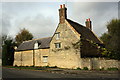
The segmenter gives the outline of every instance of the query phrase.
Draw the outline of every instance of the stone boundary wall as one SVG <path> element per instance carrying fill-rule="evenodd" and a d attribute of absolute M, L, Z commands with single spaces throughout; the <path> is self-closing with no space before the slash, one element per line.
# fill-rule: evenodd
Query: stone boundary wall
<path fill-rule="evenodd" d="M 105 68 L 103 69 L 112 68 L 116 68 L 120 69 L 120 61 L 118 60 L 111 59 L 101 58 L 81 58 L 81 64 L 80 68 L 88 67 L 90 69 L 100 69 Z"/>

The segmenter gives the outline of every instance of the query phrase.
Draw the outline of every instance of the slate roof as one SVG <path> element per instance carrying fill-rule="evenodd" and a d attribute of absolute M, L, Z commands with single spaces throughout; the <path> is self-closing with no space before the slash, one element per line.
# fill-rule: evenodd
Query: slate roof
<path fill-rule="evenodd" d="M 40 44 L 39 50 L 40 49 L 49 48 L 50 47 L 50 43 L 51 37 L 46 37 L 48 38 L 43 38 L 32 40 L 26 41 L 20 44 L 20 46 L 15 50 L 18 51 L 31 50 L 35 49 L 34 48 L 35 41 L 36 43 L 37 41 L 39 45 Z"/>
<path fill-rule="evenodd" d="M 69 19 L 67 19 L 68 23 L 80 34 L 82 35 L 80 36 L 84 39 L 88 39 L 91 40 L 96 43 L 101 44 L 102 42 L 96 37 L 92 31 L 84 26 L 73 21 Z"/>

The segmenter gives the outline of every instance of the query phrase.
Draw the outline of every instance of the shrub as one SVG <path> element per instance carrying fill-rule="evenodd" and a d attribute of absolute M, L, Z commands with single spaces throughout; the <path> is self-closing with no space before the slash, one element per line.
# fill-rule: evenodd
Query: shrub
<path fill-rule="evenodd" d="M 118 68 L 114 67 L 112 68 L 108 68 L 106 69 L 111 71 L 114 70 L 118 70 Z"/>
<path fill-rule="evenodd" d="M 104 70 L 104 67 L 103 67 L 99 70 Z"/>
<path fill-rule="evenodd" d="M 84 67 L 83 70 L 88 70 L 88 67 Z"/>
<path fill-rule="evenodd" d="M 49 66 L 42 66 L 45 68 L 49 68 Z"/>
<path fill-rule="evenodd" d="M 15 67 L 18 67 L 16 64 Z"/>
<path fill-rule="evenodd" d="M 49 67 L 52 68 L 57 68 L 57 66 L 51 66 L 53 67 Z"/>
<path fill-rule="evenodd" d="M 78 67 L 77 70 L 81 70 L 82 69 Z"/>

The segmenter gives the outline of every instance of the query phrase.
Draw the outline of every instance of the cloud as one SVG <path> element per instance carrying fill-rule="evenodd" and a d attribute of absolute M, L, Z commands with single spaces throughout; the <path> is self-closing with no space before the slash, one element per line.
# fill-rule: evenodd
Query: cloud
<path fill-rule="evenodd" d="M 118 3 L 118 17 L 120 20 L 120 0 Z"/>
<path fill-rule="evenodd" d="M 23 20 L 19 21 L 17 19 L 16 23 L 15 27 L 16 26 L 18 31 L 23 28 L 25 28 L 29 30 L 35 37 L 35 38 L 39 38 L 52 36 L 53 33 L 56 27 L 57 22 L 54 20 L 55 19 L 51 17 L 53 16 L 49 17 L 45 17 L 44 15 L 40 14 L 36 15 L 35 17 L 31 17 L 29 16 L 24 18 Z"/>
<path fill-rule="evenodd" d="M 38 38 L 52 36 L 58 24 L 59 16 L 58 9 L 59 5 L 58 3 L 5 3 L 3 6 L 3 12 L 5 13 L 3 16 L 3 28 L 4 33 L 6 33 L 13 36 L 14 38 L 17 33 L 18 33 L 20 29 L 25 28 L 29 30 L 35 37 L 36 38 Z M 112 19 L 112 18 L 116 18 L 118 14 L 117 11 L 118 7 L 117 6 L 117 2 L 102 2 L 104 3 L 96 2 L 69 2 L 71 3 L 67 3 L 67 12 L 68 18 L 81 24 L 85 25 L 85 22 L 86 18 L 91 18 L 92 21 L 93 31 L 99 36 L 107 30 L 106 27 L 107 20 L 108 21 Z M 57 5 L 58 7 L 56 7 Z"/>
<path fill-rule="evenodd" d="M 70 15 L 71 18 L 84 25 L 85 25 L 85 21 L 87 18 L 91 18 L 92 21 L 93 31 L 99 36 L 106 31 L 107 31 L 106 26 L 107 22 L 114 18 L 118 18 L 118 6 L 117 4 L 119 3 L 115 2 L 78 2 L 80 3 L 76 3 L 72 4 L 72 8 L 71 6 L 72 11 L 69 12 L 73 14 Z M 72 15 L 74 14 L 75 16 Z"/>
<path fill-rule="evenodd" d="M 10 27 L 11 29 L 11 22 L 12 16 L 9 15 L 5 13 L 3 13 L 2 16 L 2 21 L 1 19 L 2 23 L 2 34 L 8 34 L 9 32 Z"/>

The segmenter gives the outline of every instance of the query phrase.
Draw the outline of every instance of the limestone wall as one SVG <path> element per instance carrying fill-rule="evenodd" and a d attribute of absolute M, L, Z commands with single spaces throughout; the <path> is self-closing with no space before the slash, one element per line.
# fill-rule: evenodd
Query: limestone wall
<path fill-rule="evenodd" d="M 82 58 L 81 60 L 81 64 L 80 68 L 88 67 L 90 69 L 98 69 L 105 68 L 103 69 L 112 68 L 119 68 L 120 70 L 120 61 L 111 59 L 99 58 Z"/>
<path fill-rule="evenodd" d="M 33 66 L 33 50 L 28 50 L 30 51 L 22 51 L 22 66 Z"/>
<path fill-rule="evenodd" d="M 35 66 L 47 66 L 48 64 L 48 62 L 44 62 L 43 56 L 44 57 L 45 56 L 50 57 L 48 56 L 49 54 L 49 49 L 37 49 L 39 50 L 34 50 L 35 52 Z M 47 57 L 47 59 L 48 59 L 48 58 Z"/>
<path fill-rule="evenodd" d="M 21 52 L 15 52 L 14 55 L 14 62 L 13 66 L 21 66 L 22 62 L 21 64 Z"/>
<path fill-rule="evenodd" d="M 38 49 L 34 50 L 30 50 L 17 52 L 14 53 L 14 62 L 13 66 L 17 65 L 18 66 L 33 66 L 34 63 L 34 66 L 47 66 L 48 64 L 48 62 L 43 62 L 43 56 L 48 56 L 49 52 L 49 49 Z M 34 59 L 33 57 L 34 55 Z"/>
<path fill-rule="evenodd" d="M 50 44 L 50 49 L 49 62 L 49 66 L 55 66 L 65 68 L 75 68 L 79 66 L 80 55 L 80 51 L 78 51 L 78 52 L 74 49 L 72 44 L 75 43 L 80 40 L 80 35 L 77 35 L 72 29 L 69 25 L 68 26 L 66 22 L 65 24 L 59 24 L 57 29 L 55 33 L 60 32 L 60 38 L 58 39 L 56 39 L 56 35 L 54 35 Z M 61 48 L 57 48 L 55 47 L 55 43 L 61 43 Z"/>
<path fill-rule="evenodd" d="M 17 52 L 14 53 L 14 64 L 12 65 L 16 66 L 14 65 L 21 66 L 33 66 L 33 51 L 31 50 L 27 51 L 23 51 Z"/>

